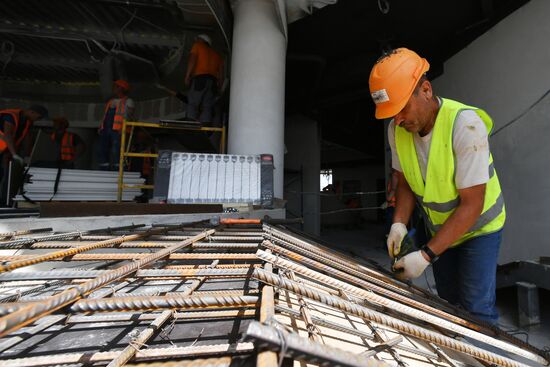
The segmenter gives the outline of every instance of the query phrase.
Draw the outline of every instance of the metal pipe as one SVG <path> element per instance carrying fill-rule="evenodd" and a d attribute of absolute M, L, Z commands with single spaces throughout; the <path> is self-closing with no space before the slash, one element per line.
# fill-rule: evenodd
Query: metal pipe
<path fill-rule="evenodd" d="M 83 296 L 115 280 L 120 279 L 168 255 L 210 235 L 216 231 L 210 230 L 202 233 L 190 239 L 181 242 L 152 254 L 147 257 L 112 270 L 110 270 L 94 279 L 85 282 L 51 297 L 47 300 L 43 302 L 33 303 L 22 309 L 0 318 L 0 337 L 20 328 L 38 318 L 48 314 L 77 300 Z"/>
<path fill-rule="evenodd" d="M 330 285 L 336 288 L 362 298 L 373 303 L 418 320 L 421 320 L 430 324 L 473 339 L 481 342 L 516 354 L 540 363 L 545 360 L 540 356 L 511 344 L 488 336 L 473 330 L 469 329 L 428 313 L 420 309 L 416 309 L 380 296 L 370 291 L 364 290 L 332 278 L 318 272 L 276 256 L 270 254 L 258 249 L 257 256 L 263 260 L 271 263 L 275 266 L 296 272 L 302 275 Z"/>
<path fill-rule="evenodd" d="M 318 343 L 301 337 L 297 334 L 288 332 L 279 326 L 277 328 L 269 326 L 253 321 L 249 325 L 245 333 L 245 339 L 254 341 L 257 346 L 267 347 L 273 350 L 276 350 L 286 354 L 297 360 L 304 362 L 322 366 L 365 367 L 390 367 L 386 362 L 375 360 L 365 353 L 361 354 L 355 354 L 336 348 Z"/>
<path fill-rule="evenodd" d="M 64 233 L 56 234 L 45 236 L 40 237 L 28 238 L 19 239 L 7 242 L 0 242 L 0 248 L 18 248 L 23 247 L 27 245 L 31 245 L 38 242 L 69 239 L 78 238 L 83 236 L 87 234 L 110 231 L 117 229 L 133 229 L 142 227 L 146 226 L 143 224 L 139 224 L 137 225 L 132 225 L 112 228 L 110 227 L 92 230 L 84 231 L 79 231 Z"/>
<path fill-rule="evenodd" d="M 471 356 L 482 360 L 488 363 L 495 364 L 507 367 L 512 367 L 527 366 L 524 364 L 510 359 L 446 336 L 411 323 L 407 322 L 341 299 L 337 297 L 325 294 L 300 284 L 266 272 L 261 269 L 255 269 L 253 273 L 254 278 L 270 285 L 288 290 L 293 293 L 302 295 L 313 300 L 338 309 L 345 312 L 392 328 L 404 334 L 424 340 Z M 547 366 L 548 361 L 539 356 L 534 356 L 537 362 Z"/>

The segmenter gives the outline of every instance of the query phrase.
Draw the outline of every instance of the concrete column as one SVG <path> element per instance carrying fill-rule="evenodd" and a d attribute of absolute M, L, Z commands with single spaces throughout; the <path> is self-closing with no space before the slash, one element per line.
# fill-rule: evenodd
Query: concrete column
<path fill-rule="evenodd" d="M 283 194 L 284 148 L 284 108 L 285 84 L 286 40 L 278 18 L 276 6 L 273 0 L 237 0 L 233 6 L 234 20 L 233 43 L 231 66 L 231 94 L 229 115 L 228 152 L 232 154 L 272 154 L 274 158 L 274 196 L 281 198 Z"/>

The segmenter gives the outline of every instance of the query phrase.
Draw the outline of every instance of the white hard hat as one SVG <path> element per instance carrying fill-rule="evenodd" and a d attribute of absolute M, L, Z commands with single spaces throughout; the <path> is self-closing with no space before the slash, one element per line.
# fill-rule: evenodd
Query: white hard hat
<path fill-rule="evenodd" d="M 212 39 L 206 34 L 200 34 L 196 37 L 200 39 L 201 39 L 210 45 L 212 45 Z"/>

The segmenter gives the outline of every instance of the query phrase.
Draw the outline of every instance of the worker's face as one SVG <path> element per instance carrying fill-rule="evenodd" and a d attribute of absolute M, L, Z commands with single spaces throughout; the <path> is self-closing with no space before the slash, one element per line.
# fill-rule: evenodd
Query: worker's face
<path fill-rule="evenodd" d="M 432 89 L 429 81 L 424 80 L 416 89 L 403 109 L 398 114 L 394 116 L 394 122 L 397 126 L 401 126 L 409 132 L 414 133 L 420 133 L 430 122 L 430 118 L 432 118 L 430 104 L 433 99 Z"/>
<path fill-rule="evenodd" d="M 126 95 L 126 90 L 118 85 L 116 84 L 114 84 L 113 87 L 113 94 L 116 96 L 122 96 Z"/>

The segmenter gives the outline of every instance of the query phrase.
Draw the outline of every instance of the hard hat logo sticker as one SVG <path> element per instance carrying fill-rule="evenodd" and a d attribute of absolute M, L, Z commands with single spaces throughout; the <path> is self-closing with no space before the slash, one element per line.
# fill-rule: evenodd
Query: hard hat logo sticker
<path fill-rule="evenodd" d="M 371 96 L 375 104 L 379 104 L 382 103 L 387 102 L 390 100 L 385 88 L 380 90 L 378 90 L 371 93 Z"/>

